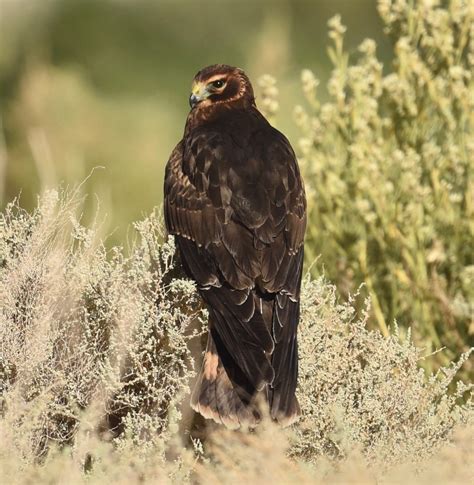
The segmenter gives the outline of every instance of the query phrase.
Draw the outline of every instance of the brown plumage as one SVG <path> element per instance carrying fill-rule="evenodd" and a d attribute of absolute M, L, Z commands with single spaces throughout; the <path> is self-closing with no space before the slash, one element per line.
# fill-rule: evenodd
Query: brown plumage
<path fill-rule="evenodd" d="M 295 394 L 298 373 L 297 332 L 306 212 L 305 194 L 295 155 L 287 139 L 269 124 L 256 107 L 252 86 L 243 70 L 225 65 L 214 65 L 201 70 L 194 79 L 190 103 L 192 108 L 188 116 L 183 137 L 172 153 L 167 165 L 165 179 L 165 221 L 169 233 L 174 234 L 186 273 L 196 281 L 200 293 L 209 311 L 209 336 L 202 368 L 191 399 L 191 406 L 205 417 L 232 428 L 255 425 L 261 418 L 256 399 L 262 394 L 268 403 L 272 418 L 284 424 L 292 424 L 299 414 L 299 406 Z"/>

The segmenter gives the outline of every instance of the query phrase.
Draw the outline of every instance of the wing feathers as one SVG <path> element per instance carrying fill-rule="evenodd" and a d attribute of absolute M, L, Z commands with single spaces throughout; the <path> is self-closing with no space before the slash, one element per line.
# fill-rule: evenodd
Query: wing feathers
<path fill-rule="evenodd" d="M 272 356 L 272 366 L 275 372 L 275 376 L 269 392 L 270 398 L 271 414 L 274 419 L 281 420 L 288 420 L 293 421 L 299 413 L 299 407 L 295 395 L 298 373 L 297 327 L 299 316 L 299 302 L 295 302 L 290 299 L 288 295 L 278 295 L 277 302 L 274 306 L 274 314 L 273 329 L 276 342 L 275 350 Z"/>
<path fill-rule="evenodd" d="M 185 270 L 197 283 L 201 294 L 209 310 L 213 351 L 218 357 L 218 361 L 210 354 L 193 397 L 193 406 L 205 416 L 234 428 L 244 421 L 256 421 L 258 414 L 251 404 L 256 392 L 267 386 L 272 416 L 277 420 L 289 422 L 298 415 L 298 404 L 294 395 L 297 377 L 297 353 L 296 332 L 299 315 L 299 296 L 303 258 L 303 241 L 306 222 L 304 190 L 294 154 L 286 138 L 271 127 L 256 111 L 250 117 L 244 112 L 240 123 L 235 122 L 228 133 L 224 124 L 204 126 L 189 131 L 172 153 L 166 169 L 164 210 L 167 230 L 175 235 Z M 207 376 L 212 362 L 212 379 Z"/>

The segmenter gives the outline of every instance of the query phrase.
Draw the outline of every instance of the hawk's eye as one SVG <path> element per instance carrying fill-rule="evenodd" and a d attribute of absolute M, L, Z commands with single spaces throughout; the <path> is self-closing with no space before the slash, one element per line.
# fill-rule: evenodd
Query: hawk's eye
<path fill-rule="evenodd" d="M 224 82 L 222 79 L 218 79 L 220 80 L 213 81 L 211 84 L 213 87 L 218 89 L 223 87 L 225 83 Z"/>

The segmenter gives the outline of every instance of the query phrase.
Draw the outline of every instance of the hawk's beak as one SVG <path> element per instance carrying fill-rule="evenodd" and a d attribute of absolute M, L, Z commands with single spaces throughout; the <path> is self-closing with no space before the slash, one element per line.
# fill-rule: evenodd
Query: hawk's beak
<path fill-rule="evenodd" d="M 191 107 L 192 108 L 193 108 L 201 101 L 207 98 L 210 94 L 207 90 L 207 86 L 200 82 L 198 82 L 192 85 L 192 92 L 189 98 L 189 103 Z"/>
<path fill-rule="evenodd" d="M 191 108 L 195 108 L 194 107 L 200 100 L 198 96 L 196 94 L 192 93 L 189 98 L 189 103 Z"/>

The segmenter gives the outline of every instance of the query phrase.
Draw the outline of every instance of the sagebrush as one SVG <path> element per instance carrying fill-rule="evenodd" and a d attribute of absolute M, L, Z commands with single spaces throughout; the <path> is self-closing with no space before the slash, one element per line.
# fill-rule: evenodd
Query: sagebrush
<path fill-rule="evenodd" d="M 302 72 L 302 85 L 308 104 L 295 110 L 295 119 L 303 134 L 299 142 L 300 160 L 307 187 L 308 203 L 307 260 L 310 264 L 320 255 L 320 263 L 312 266 L 313 275 L 324 274 L 337 285 L 342 295 L 355 291 L 363 282 L 372 301 L 372 320 L 386 336 L 395 318 L 403 328 L 413 327 L 417 343 L 433 350 L 446 346 L 448 351 L 438 356 L 442 362 L 473 345 L 474 253 L 474 94 L 474 4 L 468 0 L 430 1 L 379 0 L 378 9 L 386 31 L 394 46 L 392 66 L 385 66 L 377 59 L 375 43 L 369 39 L 362 41 L 357 52 L 347 53 L 343 46 L 345 28 L 337 16 L 329 22 L 331 43 L 329 53 L 334 69 L 327 85 L 327 102 L 317 90 L 319 82 L 310 69 Z"/>
<path fill-rule="evenodd" d="M 363 318 L 358 317 L 352 299 L 345 303 L 337 300 L 336 289 L 321 278 L 314 280 L 309 276 L 304 280 L 300 340 L 300 384 L 298 392 L 303 414 L 299 424 L 286 431 L 264 423 L 256 433 L 221 433 L 195 434 L 189 412 L 189 381 L 193 378 L 194 358 L 190 343 L 201 335 L 204 318 L 193 283 L 180 277 L 172 239 L 164 240 L 158 211 L 134 225 L 135 237 L 126 256 L 120 247 L 106 251 L 94 228 L 82 227 L 76 216 L 81 202 L 75 194 L 69 196 L 53 191 L 44 194 L 33 214 L 23 211 L 16 202 L 9 205 L 0 218 L 0 388 L 1 392 L 0 465 L 15 481 L 37 475 L 61 477 L 65 466 L 72 466 L 78 481 L 87 475 L 99 481 L 115 477 L 121 461 L 131 468 L 124 476 L 137 481 L 143 473 L 150 480 L 216 480 L 229 468 L 236 474 L 249 473 L 248 463 L 253 463 L 255 479 L 262 474 L 268 450 L 288 474 L 306 481 L 315 476 L 324 477 L 335 472 L 334 463 L 357 463 L 368 476 L 380 477 L 402 465 L 422 468 L 427 461 L 451 440 L 455 428 L 472 422 L 470 387 L 459 381 L 455 393 L 446 392 L 467 355 L 428 378 L 418 364 L 423 355 L 409 339 L 401 340 L 397 332 L 388 337 L 366 328 L 368 301 Z"/>
<path fill-rule="evenodd" d="M 266 420 L 253 432 L 229 432 L 196 421 L 189 409 L 189 388 L 200 358 L 200 342 L 207 319 L 192 282 L 183 277 L 172 240 L 163 233 L 159 210 L 133 225 L 127 247 L 111 247 L 101 236 L 100 220 L 86 227 L 80 218 L 82 202 L 79 192 L 45 191 L 33 213 L 22 210 L 18 201 L 9 204 L 0 217 L 0 476 L 10 483 L 89 482 L 137 482 L 274 483 L 383 482 L 466 483 L 472 476 L 472 384 L 462 382 L 473 373 L 469 347 L 472 337 L 473 259 L 473 99 L 474 27 L 472 2 L 462 0 L 406 2 L 402 0 L 379 0 L 380 15 L 395 45 L 393 70 L 385 70 L 375 56 L 376 45 L 367 39 L 351 57 L 343 50 L 344 27 L 338 18 L 330 20 L 331 56 L 335 68 L 328 84 L 328 101 L 322 103 L 316 92 L 318 81 L 309 70 L 301 76 L 308 106 L 296 109 L 295 118 L 303 133 L 299 146 L 308 199 L 309 220 L 306 247 L 309 270 L 303 282 L 300 336 L 300 373 L 298 395 L 303 414 L 298 424 L 284 431 Z M 262 108 L 273 116 L 278 109 L 276 83 L 267 76 L 262 81 Z"/>

